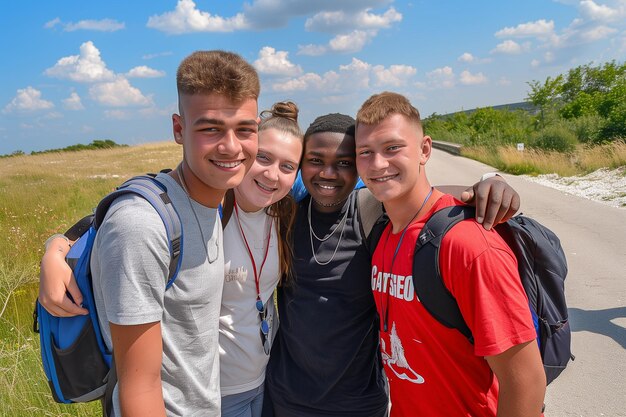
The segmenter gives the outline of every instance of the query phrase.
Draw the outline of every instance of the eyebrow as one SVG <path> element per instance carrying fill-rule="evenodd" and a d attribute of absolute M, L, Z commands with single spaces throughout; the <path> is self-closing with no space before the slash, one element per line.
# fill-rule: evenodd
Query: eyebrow
<path fill-rule="evenodd" d="M 224 121 L 220 119 L 208 118 L 200 118 L 194 122 L 194 125 L 200 125 L 204 124 L 219 125 L 223 126 L 226 123 Z M 242 120 L 237 123 L 237 125 L 257 125 L 257 121 L 254 119 L 249 119 L 247 120 Z"/>

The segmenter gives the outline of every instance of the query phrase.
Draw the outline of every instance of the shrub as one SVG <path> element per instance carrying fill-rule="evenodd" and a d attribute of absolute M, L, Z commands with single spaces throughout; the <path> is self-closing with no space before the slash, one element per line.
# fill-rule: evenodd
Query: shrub
<path fill-rule="evenodd" d="M 605 119 L 598 115 L 594 114 L 572 119 L 568 122 L 575 134 L 578 141 L 582 143 L 590 143 L 594 144 L 600 142 L 601 134 L 600 134 L 605 124 Z"/>
<path fill-rule="evenodd" d="M 539 148 L 545 150 L 552 150 L 560 152 L 570 152 L 574 150 L 577 142 L 575 135 L 566 127 L 562 125 L 553 125 L 534 133 L 531 137 L 530 146 L 535 148 Z"/>
<path fill-rule="evenodd" d="M 595 143 L 613 141 L 621 138 L 622 139 L 626 138 L 626 102 L 623 102 L 612 110 L 604 126 L 600 131 L 599 140 Z"/>

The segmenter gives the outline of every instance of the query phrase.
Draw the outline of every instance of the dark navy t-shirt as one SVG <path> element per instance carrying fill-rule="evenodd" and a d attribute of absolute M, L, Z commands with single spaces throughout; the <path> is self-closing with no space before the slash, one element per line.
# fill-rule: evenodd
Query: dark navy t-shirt
<path fill-rule="evenodd" d="M 266 389 L 274 405 L 277 417 L 283 415 L 312 416 L 384 416 L 387 409 L 387 391 L 379 354 L 378 320 L 370 283 L 370 254 L 364 245 L 356 210 L 357 192 L 353 192 L 340 213 L 321 213 L 312 208 L 313 229 L 318 237 L 325 237 L 338 226 L 337 230 L 328 240 L 321 242 L 313 237 L 313 245 L 318 261 L 325 264 L 340 244 L 332 261 L 326 265 L 320 265 L 313 259 L 307 213 L 310 196 L 300 202 L 294 230 L 294 262 L 295 278 L 292 284 L 280 288 L 278 300 L 280 319 L 280 329 L 273 346 L 266 374 Z M 345 228 L 341 221 L 347 209 Z"/>

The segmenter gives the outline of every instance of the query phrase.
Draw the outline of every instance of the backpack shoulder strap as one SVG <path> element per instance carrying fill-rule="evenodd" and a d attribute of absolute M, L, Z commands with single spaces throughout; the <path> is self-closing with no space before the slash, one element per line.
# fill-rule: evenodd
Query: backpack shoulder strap
<path fill-rule="evenodd" d="M 163 221 L 169 243 L 169 248 L 171 257 L 170 262 L 168 278 L 166 288 L 167 289 L 172 285 L 179 271 L 182 260 L 182 224 L 180 218 L 173 205 L 168 195 L 166 186 L 155 178 L 148 175 L 134 177 L 126 181 L 113 192 L 106 196 L 98 205 L 95 212 L 94 225 L 96 229 L 101 225 L 108 209 L 114 200 L 125 194 L 136 194 L 147 200 L 155 209 Z"/>
<path fill-rule="evenodd" d="M 416 241 L 413 264 L 413 282 L 417 297 L 424 307 L 434 318 L 447 327 L 458 329 L 473 344 L 473 338 L 470 330 L 462 316 L 456 300 L 446 287 L 440 273 L 439 262 L 439 253 L 442 240 L 445 233 L 462 220 L 475 217 L 475 208 L 464 206 L 450 206 L 435 212 L 425 224 Z"/>
<path fill-rule="evenodd" d="M 375 199 L 371 192 L 366 188 L 361 188 L 357 190 L 357 214 L 359 222 L 361 236 L 371 256 L 372 255 L 385 227 L 388 222 L 388 218 L 386 217 L 382 203 Z"/>

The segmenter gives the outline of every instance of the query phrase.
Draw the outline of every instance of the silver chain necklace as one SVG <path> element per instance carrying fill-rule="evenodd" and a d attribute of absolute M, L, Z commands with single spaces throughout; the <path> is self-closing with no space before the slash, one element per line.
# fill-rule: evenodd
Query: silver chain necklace
<path fill-rule="evenodd" d="M 202 238 L 202 243 L 205 249 L 207 256 L 207 260 L 211 265 L 218 257 L 212 260 L 209 255 L 208 246 L 208 242 L 204 234 L 202 227 L 190 196 L 184 176 L 181 163 L 177 166 L 176 171 L 180 180 L 180 184 L 187 197 L 187 200 L 193 214 Z"/>
<path fill-rule="evenodd" d="M 332 232 L 323 238 L 318 237 L 315 233 L 312 227 L 311 217 L 311 213 L 312 209 L 311 208 L 313 199 L 312 198 L 309 200 L 308 209 L 308 220 L 309 224 L 310 232 L 318 241 L 323 242 L 329 239 L 336 231 L 343 222 L 345 222 L 345 221 L 347 217 L 348 211 L 347 209 L 342 219 L 338 225 L 332 230 Z M 327 207 L 329 206 L 324 206 Z"/>
<path fill-rule="evenodd" d="M 312 227 L 311 216 L 311 200 L 309 201 L 308 214 L 308 220 L 310 235 L 310 243 L 314 261 L 319 265 L 322 266 L 328 265 L 334 258 L 337 252 L 340 245 L 347 221 L 346 221 L 349 208 L 346 208 L 346 212 L 340 222 L 333 230 L 330 234 L 321 239 L 315 234 Z M 313 242 L 314 235 L 316 239 L 322 243 L 327 240 L 333 235 L 341 224 L 341 230 L 337 244 L 332 255 L 329 260 L 322 262 L 319 261 L 317 257 Z"/>

